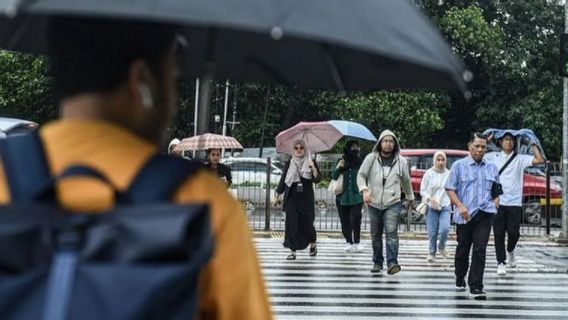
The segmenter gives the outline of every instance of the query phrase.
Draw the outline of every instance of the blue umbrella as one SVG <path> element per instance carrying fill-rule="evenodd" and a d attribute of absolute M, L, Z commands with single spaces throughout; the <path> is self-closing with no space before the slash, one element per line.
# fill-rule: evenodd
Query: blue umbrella
<path fill-rule="evenodd" d="M 373 135 L 369 129 L 362 124 L 350 121 L 338 120 L 330 120 L 328 122 L 344 135 L 347 136 L 363 139 L 371 141 L 377 141 L 377 138 Z"/>
<path fill-rule="evenodd" d="M 509 134 L 515 137 L 517 137 L 516 142 L 516 152 L 520 154 L 526 154 L 535 155 L 530 145 L 531 142 L 536 143 L 540 150 L 542 154 L 545 158 L 544 150 L 540 141 L 534 132 L 530 129 L 521 129 L 517 130 L 513 129 L 505 129 L 491 128 L 484 131 L 483 134 L 487 136 L 492 136 L 491 142 L 489 140 L 488 147 L 489 151 L 501 151 L 500 145 L 496 144 L 496 141 L 502 138 L 505 134 Z"/>

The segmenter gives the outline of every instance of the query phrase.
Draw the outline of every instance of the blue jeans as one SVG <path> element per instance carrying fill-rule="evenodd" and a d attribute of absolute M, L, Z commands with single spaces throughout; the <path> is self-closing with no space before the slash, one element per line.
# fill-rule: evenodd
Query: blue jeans
<path fill-rule="evenodd" d="M 450 226 L 450 207 L 442 207 L 441 211 L 437 211 L 433 210 L 429 205 L 428 208 L 426 220 L 429 239 L 429 253 L 435 256 L 437 249 L 441 250 L 445 250 L 447 240 Z M 440 237 L 439 243 L 440 244 L 436 245 L 438 234 Z"/>
<path fill-rule="evenodd" d="M 383 210 L 378 209 L 371 206 L 367 207 L 369 213 L 373 252 L 373 263 L 383 265 L 384 259 L 382 251 L 382 241 L 383 229 L 386 237 L 386 246 L 387 268 L 398 263 L 397 257 L 398 257 L 399 242 L 398 235 L 398 227 L 401 209 L 401 203 L 399 202 Z"/>

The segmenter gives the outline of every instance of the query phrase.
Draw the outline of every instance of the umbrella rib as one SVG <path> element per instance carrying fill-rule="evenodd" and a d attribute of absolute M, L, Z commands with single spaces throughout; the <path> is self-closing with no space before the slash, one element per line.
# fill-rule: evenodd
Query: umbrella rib
<path fill-rule="evenodd" d="M 323 47 L 325 54 L 326 61 L 330 69 L 333 80 L 337 89 L 340 93 L 345 93 L 345 89 L 344 82 L 342 78 L 341 73 L 338 67 L 336 60 L 331 51 L 329 45 L 324 44 Z"/>

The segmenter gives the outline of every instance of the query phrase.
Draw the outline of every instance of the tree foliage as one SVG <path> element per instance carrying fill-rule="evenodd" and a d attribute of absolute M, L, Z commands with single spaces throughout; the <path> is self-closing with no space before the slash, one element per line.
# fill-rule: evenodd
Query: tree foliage
<path fill-rule="evenodd" d="M 56 116 L 57 112 L 54 106 L 50 80 L 47 76 L 46 65 L 44 59 L 38 57 L 5 51 L 0 50 L 0 113 L 2 116 L 15 117 L 20 117 L 41 123 L 53 118 Z"/>

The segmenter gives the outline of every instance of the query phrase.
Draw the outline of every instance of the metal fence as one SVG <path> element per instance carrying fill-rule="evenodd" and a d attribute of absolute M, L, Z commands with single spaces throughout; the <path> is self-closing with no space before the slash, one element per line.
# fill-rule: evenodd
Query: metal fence
<path fill-rule="evenodd" d="M 271 207 L 270 203 L 281 175 L 281 163 L 260 159 L 253 162 L 241 161 L 241 165 L 233 165 L 233 184 L 230 190 L 232 194 L 242 202 L 247 213 L 250 227 L 256 230 L 284 230 L 284 214 L 280 203 L 275 207 Z M 525 173 L 523 191 L 523 209 L 521 231 L 522 235 L 537 235 L 550 234 L 551 230 L 561 227 L 561 204 L 562 192 L 561 169 L 559 163 L 548 163 L 548 171 L 545 165 L 540 168 L 531 167 Z M 340 231 L 341 227 L 334 196 L 327 189 L 335 162 L 329 161 L 318 161 L 323 180 L 314 187 L 316 215 L 314 224 L 317 230 L 328 231 Z M 402 209 L 399 231 L 426 232 L 425 217 L 414 210 L 407 211 Z M 432 163 L 411 164 L 411 178 L 417 204 L 420 199 L 419 190 L 421 178 L 425 170 L 430 167 Z M 363 209 L 362 230 L 369 230 L 369 218 L 367 209 Z"/>

